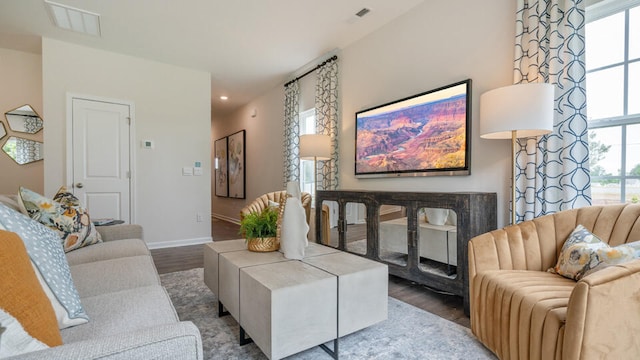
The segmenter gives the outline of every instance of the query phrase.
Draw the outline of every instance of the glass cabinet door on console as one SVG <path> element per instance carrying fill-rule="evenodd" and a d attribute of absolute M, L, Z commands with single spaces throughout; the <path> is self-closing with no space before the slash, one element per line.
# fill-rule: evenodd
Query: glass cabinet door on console
<path fill-rule="evenodd" d="M 493 193 L 442 193 L 355 191 L 343 190 L 339 191 L 318 191 L 316 201 L 322 205 L 323 211 L 316 213 L 316 223 L 321 225 L 316 228 L 316 238 L 321 239 L 324 244 L 388 264 L 390 274 L 463 297 L 465 310 L 468 314 L 467 243 L 474 236 L 496 229 L 497 225 L 497 195 Z"/>

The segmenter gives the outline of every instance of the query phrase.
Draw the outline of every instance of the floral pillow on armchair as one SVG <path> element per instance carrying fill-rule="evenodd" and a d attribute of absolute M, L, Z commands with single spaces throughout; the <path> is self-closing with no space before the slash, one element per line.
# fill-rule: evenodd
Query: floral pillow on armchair
<path fill-rule="evenodd" d="M 584 226 L 578 225 L 566 240 L 562 248 L 556 265 L 548 270 L 548 272 L 556 273 L 563 276 L 577 281 L 590 274 L 606 267 L 640 259 L 640 241 L 631 242 L 612 247 L 587 230 Z"/>
<path fill-rule="evenodd" d="M 79 200 L 63 186 L 58 191 L 52 200 L 28 189 L 21 187 L 19 193 L 19 198 L 24 210 L 28 216 L 56 231 L 60 237 L 65 253 L 85 246 L 102 242 L 101 238 L 90 218 L 87 209 L 81 206 Z"/>

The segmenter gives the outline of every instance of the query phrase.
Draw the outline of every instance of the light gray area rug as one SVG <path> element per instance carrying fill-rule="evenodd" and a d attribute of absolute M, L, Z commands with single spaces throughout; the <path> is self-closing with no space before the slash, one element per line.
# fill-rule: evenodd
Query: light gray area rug
<path fill-rule="evenodd" d="M 339 339 L 339 359 L 495 359 L 494 355 L 475 339 L 469 329 L 390 297 L 389 298 L 388 320 Z M 168 292 L 181 320 L 192 321 L 199 329 L 203 338 L 204 359 L 268 359 L 254 343 L 239 347 L 239 328 L 237 322 L 229 315 L 219 318 L 217 314 L 217 299 L 203 282 L 203 268 L 160 275 L 161 281 Z M 300 360 L 328 360 L 332 358 L 318 347 L 310 349 L 286 358 Z M 327 345 L 332 348 L 332 342 Z"/>

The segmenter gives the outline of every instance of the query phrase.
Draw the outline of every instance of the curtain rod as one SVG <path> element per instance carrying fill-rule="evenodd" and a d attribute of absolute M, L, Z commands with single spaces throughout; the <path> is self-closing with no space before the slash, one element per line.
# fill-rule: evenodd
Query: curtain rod
<path fill-rule="evenodd" d="M 338 60 L 337 59 L 337 55 L 333 55 L 333 56 L 326 60 L 321 63 L 320 64 L 301 75 L 292 80 L 291 80 L 284 84 L 284 87 L 286 87 L 292 83 L 299 80 L 325 65 L 326 64 L 332 61 Z"/>

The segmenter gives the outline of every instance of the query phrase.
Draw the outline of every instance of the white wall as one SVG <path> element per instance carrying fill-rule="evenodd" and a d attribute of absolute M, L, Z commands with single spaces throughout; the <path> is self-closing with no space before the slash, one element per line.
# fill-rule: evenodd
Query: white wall
<path fill-rule="evenodd" d="M 198 71 L 76 45 L 46 38 L 42 39 L 43 110 L 46 123 L 44 137 L 46 149 L 45 176 L 45 194 L 51 196 L 63 184 L 70 185 L 70 179 L 66 179 L 66 95 L 73 93 L 130 101 L 135 104 L 135 186 L 136 222 L 144 227 L 146 241 L 152 248 L 205 242 L 212 240 L 209 217 L 211 206 L 210 117 L 210 73 Z M 204 176 L 181 176 L 182 166 L 194 166 L 194 161 L 201 161 L 204 169 Z M 139 144 L 142 139 L 155 141 L 155 150 L 141 150 Z M 204 222 L 196 222 L 196 212 L 204 214 Z"/>
<path fill-rule="evenodd" d="M 479 138 L 479 99 L 481 94 L 491 89 L 512 83 L 515 25 L 515 2 L 508 0 L 473 1 L 469 0 L 433 0 L 427 2 L 373 34 L 344 49 L 340 55 L 341 62 L 342 120 L 340 130 L 340 180 L 342 189 L 365 189 L 370 190 L 442 192 L 469 191 L 498 192 L 498 225 L 502 226 L 508 218 L 509 185 L 510 181 L 510 143 L 506 140 L 485 140 Z M 354 175 L 354 112 L 456 82 L 468 78 L 472 78 L 472 115 L 471 176 L 376 179 L 356 179 Z"/>
<path fill-rule="evenodd" d="M 372 34 L 348 46 L 339 53 L 341 112 L 339 129 L 340 165 L 339 173 L 341 189 L 355 189 L 393 191 L 450 192 L 473 191 L 494 192 L 498 193 L 498 227 L 508 223 L 508 212 L 510 173 L 510 144 L 508 140 L 484 140 L 479 137 L 479 99 L 482 92 L 512 83 L 515 27 L 515 2 L 508 0 L 430 0 Z M 354 175 L 354 127 L 356 111 L 412 95 L 462 80 L 473 79 L 472 105 L 471 176 L 441 177 L 356 179 Z M 270 171 L 278 172 L 277 176 L 247 177 L 248 201 L 268 189 L 282 187 L 281 172 L 281 140 L 270 138 L 282 133 L 283 103 L 283 87 L 277 86 L 255 102 L 260 112 L 274 115 L 262 118 L 259 127 L 249 122 L 242 122 L 244 110 L 225 119 L 214 119 L 214 130 L 221 128 L 228 130 L 241 126 L 252 132 L 262 133 L 266 138 L 248 154 L 252 159 L 246 170 L 254 174 L 258 171 L 253 166 L 263 169 L 267 163 Z M 238 206 L 227 207 L 214 199 L 213 211 L 236 219 Z"/>

